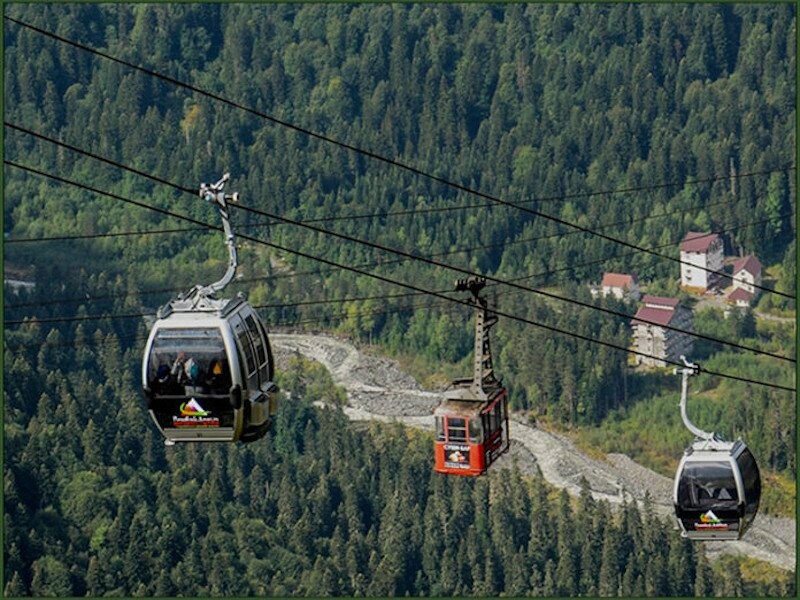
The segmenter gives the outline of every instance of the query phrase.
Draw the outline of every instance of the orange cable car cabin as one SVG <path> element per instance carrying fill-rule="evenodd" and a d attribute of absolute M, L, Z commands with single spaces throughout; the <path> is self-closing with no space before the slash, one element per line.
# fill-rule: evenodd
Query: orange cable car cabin
<path fill-rule="evenodd" d="M 498 457 L 509 449 L 509 438 L 507 392 L 500 382 L 494 378 L 488 332 L 497 321 L 497 317 L 489 312 L 487 301 L 478 295 L 485 284 L 485 279 L 478 278 L 457 281 L 456 290 L 469 290 L 473 295 L 471 302 L 477 308 L 476 319 L 474 370 L 472 378 L 454 380 L 445 393 L 445 398 L 434 411 L 436 436 L 434 444 L 434 470 L 439 473 L 465 476 L 477 476 L 483 474 Z"/>
<path fill-rule="evenodd" d="M 488 401 L 446 399 L 434 412 L 436 423 L 435 462 L 435 471 L 447 474 L 473 476 L 482 475 L 494 461 L 509 448 L 508 431 L 507 392 L 500 386 Z"/>

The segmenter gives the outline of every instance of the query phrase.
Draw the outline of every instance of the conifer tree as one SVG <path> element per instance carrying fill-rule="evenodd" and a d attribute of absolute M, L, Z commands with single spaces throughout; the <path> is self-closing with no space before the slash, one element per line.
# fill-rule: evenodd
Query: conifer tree
<path fill-rule="evenodd" d="M 722 589 L 722 594 L 726 597 L 740 597 L 745 595 L 744 585 L 740 568 L 738 563 L 730 560 L 728 565 L 726 565 L 726 576 L 723 580 Z"/>
<path fill-rule="evenodd" d="M 605 535 L 603 541 L 597 590 L 599 595 L 604 596 L 617 595 L 620 583 L 619 539 L 620 535 L 616 527 L 610 526 L 605 529 Z"/>
<path fill-rule="evenodd" d="M 693 594 L 697 597 L 707 597 L 711 595 L 713 590 L 713 575 L 704 551 L 697 552 L 697 562 Z"/>
<path fill-rule="evenodd" d="M 579 574 L 577 549 L 574 544 L 574 535 L 575 529 L 572 522 L 573 514 L 570 505 L 570 500 L 567 491 L 563 489 L 559 494 L 557 510 L 557 560 L 555 574 L 555 582 L 559 595 L 571 596 L 576 594 Z"/>
<path fill-rule="evenodd" d="M 71 596 L 73 593 L 73 587 L 67 567 L 59 560 L 49 555 L 36 560 L 31 567 L 32 576 L 31 585 L 31 593 L 37 596 Z"/>
<path fill-rule="evenodd" d="M 688 596 L 693 592 L 691 582 L 696 578 L 691 542 L 681 537 L 672 535 L 668 538 L 669 546 L 668 560 L 669 580 L 669 585 L 673 594 L 684 596 Z"/>

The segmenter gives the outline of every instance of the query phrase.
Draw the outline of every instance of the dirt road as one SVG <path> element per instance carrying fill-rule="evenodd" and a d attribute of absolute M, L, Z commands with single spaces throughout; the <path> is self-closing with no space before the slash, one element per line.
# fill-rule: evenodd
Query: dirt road
<path fill-rule="evenodd" d="M 363 354 L 351 343 L 334 337 L 308 334 L 276 334 L 270 336 L 279 367 L 296 353 L 320 363 L 329 370 L 335 383 L 347 391 L 348 405 L 344 410 L 351 420 L 399 421 L 409 426 L 433 430 L 432 410 L 439 404 L 440 393 L 422 389 L 414 379 L 402 371 L 395 362 L 386 358 Z M 672 480 L 643 467 L 623 454 L 608 454 L 603 461 L 588 457 L 565 437 L 529 425 L 512 417 L 510 451 L 497 462 L 498 467 L 517 465 L 523 473 L 534 474 L 539 471 L 550 484 L 578 495 L 582 476 L 586 479 L 594 497 L 620 504 L 624 498 L 641 502 L 648 490 L 659 514 L 672 517 Z M 775 518 L 759 514 L 753 526 L 742 541 L 705 543 L 707 554 L 712 558 L 724 553 L 749 556 L 769 562 L 788 570 L 794 570 L 796 558 L 796 528 L 794 520 Z"/>

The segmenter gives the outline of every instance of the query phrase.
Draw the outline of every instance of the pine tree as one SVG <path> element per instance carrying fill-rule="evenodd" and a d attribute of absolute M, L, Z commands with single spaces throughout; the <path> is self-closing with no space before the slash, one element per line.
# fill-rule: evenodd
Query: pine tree
<path fill-rule="evenodd" d="M 667 567 L 669 572 L 669 586 L 672 594 L 680 596 L 689 596 L 693 592 L 691 582 L 696 579 L 694 568 L 694 562 L 691 555 L 692 547 L 690 542 L 684 538 L 676 536 L 672 536 L 668 538 L 669 544 L 669 551 Z"/>
<path fill-rule="evenodd" d="M 637 574 L 635 561 L 629 561 L 625 566 L 624 572 L 620 584 L 619 595 L 623 597 L 630 597 L 635 596 L 634 592 Z"/>
<path fill-rule="evenodd" d="M 129 526 L 129 543 L 125 555 L 123 573 L 127 581 L 126 589 L 132 590 L 137 588 L 139 583 L 147 584 L 152 581 L 151 555 L 148 551 L 151 526 L 154 521 L 153 516 L 146 506 L 139 509 L 135 514 Z"/>
<path fill-rule="evenodd" d="M 576 540 L 579 548 L 580 570 L 581 575 L 579 588 L 581 594 L 592 595 L 597 595 L 597 579 L 601 563 L 601 552 L 603 548 L 603 537 L 607 524 L 607 515 L 597 509 L 589 487 L 588 481 L 582 477 L 581 484 L 581 489 L 576 519 L 578 531 Z"/>
<path fill-rule="evenodd" d="M 737 561 L 728 561 L 725 567 L 727 573 L 722 583 L 722 595 L 726 597 L 740 597 L 744 596 L 744 584 L 739 565 Z"/>
<path fill-rule="evenodd" d="M 697 561 L 693 592 L 696 597 L 709 597 L 713 592 L 713 575 L 706 556 L 704 549 L 697 553 Z"/>
<path fill-rule="evenodd" d="M 100 433 L 95 425 L 94 420 L 90 418 L 81 435 L 81 443 L 83 450 L 83 463 L 90 467 L 98 467 L 103 464 L 103 447 L 101 442 Z"/>
<path fill-rule="evenodd" d="M 51 556 L 47 555 L 35 561 L 31 567 L 32 576 L 31 585 L 31 591 L 34 596 L 69 596 L 73 595 L 73 587 L 68 569 L 62 562 Z"/>
<path fill-rule="evenodd" d="M 556 567 L 554 562 L 548 559 L 544 569 L 544 575 L 541 590 L 541 595 L 545 597 L 552 597 L 558 595 L 560 595 L 556 581 Z M 536 588 L 534 588 L 534 592 L 536 592 Z"/>
<path fill-rule="evenodd" d="M 434 581 L 431 590 L 432 595 L 437 596 L 443 596 L 454 595 L 460 584 L 459 563 L 453 549 L 449 546 L 444 549 L 441 557 L 440 566 L 440 572 Z"/>
<path fill-rule="evenodd" d="M 98 597 L 102 595 L 106 589 L 104 567 L 102 561 L 102 555 L 90 556 L 85 581 L 86 593 L 91 596 Z"/>
<path fill-rule="evenodd" d="M 521 597 L 529 595 L 530 586 L 528 581 L 530 576 L 530 569 L 526 563 L 526 554 L 521 546 L 512 557 L 510 564 L 505 568 L 505 579 L 504 592 L 511 597 Z"/>
<path fill-rule="evenodd" d="M 668 577 L 663 565 L 663 558 L 659 552 L 657 554 L 646 557 L 645 561 L 644 576 L 644 580 L 645 592 L 647 596 L 664 596 L 670 594 Z"/>
<path fill-rule="evenodd" d="M 577 579 L 579 575 L 577 550 L 574 544 L 574 527 L 572 523 L 573 515 L 570 505 L 569 495 L 564 488 L 559 494 L 557 521 L 557 562 L 555 574 L 555 582 L 559 595 L 574 596 L 577 592 Z"/>
<path fill-rule="evenodd" d="M 170 571 L 165 569 L 158 571 L 158 575 L 155 582 L 153 594 L 158 597 L 165 597 L 174 596 L 176 592 L 176 588 L 170 575 Z"/>
<path fill-rule="evenodd" d="M 20 597 L 27 595 L 27 591 L 23 583 L 18 571 L 14 570 L 11 577 L 6 583 L 3 594 L 5 598 Z"/>
<path fill-rule="evenodd" d="M 729 63 L 729 54 L 727 34 L 723 18 L 719 12 L 714 17 L 711 30 L 715 68 L 715 72 L 722 76 L 727 75 Z"/>
<path fill-rule="evenodd" d="M 619 535 L 617 528 L 613 526 L 608 526 L 605 531 L 605 536 L 603 541 L 597 590 L 600 596 L 609 596 L 618 594 L 620 582 Z"/>
<path fill-rule="evenodd" d="M 542 476 L 534 477 L 531 494 L 530 527 L 529 543 L 527 548 L 528 560 L 534 571 L 544 575 L 546 560 L 555 557 L 555 533 L 550 516 L 551 509 L 547 496 L 547 492 Z"/>

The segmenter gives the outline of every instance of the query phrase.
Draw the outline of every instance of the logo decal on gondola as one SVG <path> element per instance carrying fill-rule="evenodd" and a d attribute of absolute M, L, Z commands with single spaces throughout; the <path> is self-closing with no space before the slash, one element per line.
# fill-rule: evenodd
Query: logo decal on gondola
<path fill-rule="evenodd" d="M 207 416 L 208 414 L 193 397 L 188 403 L 184 403 L 180 405 L 181 416 Z"/>
<path fill-rule="evenodd" d="M 452 462 L 461 463 L 466 462 L 466 456 L 462 453 L 457 450 L 448 455 L 448 460 Z"/>
<path fill-rule="evenodd" d="M 218 417 L 208 416 L 209 412 L 204 409 L 193 397 L 191 400 L 180 405 L 180 412 L 181 416 L 172 416 L 173 427 L 220 427 L 220 421 Z"/>
<path fill-rule="evenodd" d="M 728 525 L 725 523 L 714 514 L 712 510 L 710 510 L 705 513 L 700 515 L 700 523 L 695 523 L 695 530 L 706 530 L 710 529 L 715 530 L 728 530 Z"/>
<path fill-rule="evenodd" d="M 464 444 L 444 444 L 445 456 L 445 466 L 452 468 L 466 469 L 470 468 L 469 459 L 469 446 Z"/>
<path fill-rule="evenodd" d="M 700 520 L 702 523 L 713 524 L 720 523 L 721 521 L 710 509 L 708 512 L 700 516 Z"/>

